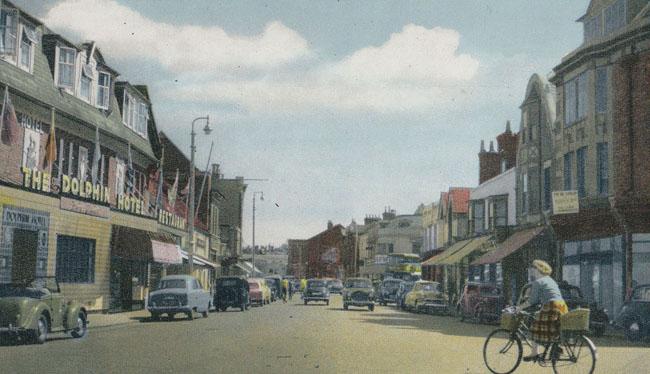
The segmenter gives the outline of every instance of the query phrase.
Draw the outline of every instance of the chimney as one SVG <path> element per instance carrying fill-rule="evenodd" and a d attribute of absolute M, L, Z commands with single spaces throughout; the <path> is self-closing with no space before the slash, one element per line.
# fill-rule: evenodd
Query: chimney
<path fill-rule="evenodd" d="M 333 223 L 330 219 L 327 224 L 327 229 L 330 230 L 333 228 Z"/>
<path fill-rule="evenodd" d="M 500 155 L 494 150 L 494 146 L 493 141 L 490 141 L 490 148 L 488 152 L 483 151 L 479 153 L 479 185 L 486 181 L 500 174 Z"/>
<path fill-rule="evenodd" d="M 212 174 L 216 179 L 220 179 L 221 178 L 220 171 L 220 165 L 217 163 L 213 163 L 212 166 Z"/>
<path fill-rule="evenodd" d="M 481 140 L 480 145 L 480 153 L 482 153 L 486 152 L 485 149 L 485 145 L 484 140 Z"/>
<path fill-rule="evenodd" d="M 506 130 L 501 134 L 497 136 L 497 148 L 500 155 L 501 160 L 505 160 L 506 165 L 504 171 L 516 166 L 516 162 L 518 142 L 518 134 L 512 133 L 511 128 L 510 121 L 507 121 L 506 126 Z"/>

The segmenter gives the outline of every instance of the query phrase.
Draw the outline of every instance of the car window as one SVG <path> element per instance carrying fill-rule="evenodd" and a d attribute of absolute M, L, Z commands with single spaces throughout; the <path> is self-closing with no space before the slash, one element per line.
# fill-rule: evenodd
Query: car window
<path fill-rule="evenodd" d="M 178 288 L 182 289 L 186 288 L 186 283 L 184 279 L 166 279 L 160 281 L 159 289 L 173 289 Z"/>
<path fill-rule="evenodd" d="M 308 281 L 307 287 L 311 288 L 326 287 L 328 282 L 320 280 L 315 280 L 313 281 Z"/>
<path fill-rule="evenodd" d="M 354 280 L 350 280 L 346 281 L 345 286 L 347 288 L 369 288 L 373 287 L 369 280 L 360 279 L 356 279 Z"/>

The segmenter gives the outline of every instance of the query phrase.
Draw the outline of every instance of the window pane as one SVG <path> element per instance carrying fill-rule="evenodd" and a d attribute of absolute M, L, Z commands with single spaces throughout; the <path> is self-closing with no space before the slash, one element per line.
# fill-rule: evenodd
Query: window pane
<path fill-rule="evenodd" d="M 577 162 L 577 183 L 578 197 L 582 197 L 586 196 L 585 185 L 585 168 L 586 156 L 587 147 L 582 147 L 577 150 L 576 154 Z"/>
<path fill-rule="evenodd" d="M 625 25 L 626 21 L 625 16 L 625 5 L 624 0 L 619 0 L 604 10 L 604 14 L 605 20 L 605 31 L 604 29 L 606 35 L 610 34 L 616 31 Z"/>
<path fill-rule="evenodd" d="M 80 97 L 87 101 L 90 101 L 91 80 L 91 79 L 85 76 L 81 76 L 80 89 Z"/>
<path fill-rule="evenodd" d="M 32 44 L 24 32 L 21 39 L 20 56 L 20 65 L 23 67 L 29 69 L 31 67 Z"/>
<path fill-rule="evenodd" d="M 601 34 L 601 19 L 600 15 L 598 15 L 584 22 L 584 37 L 585 41 L 589 41 L 600 36 Z"/>
<path fill-rule="evenodd" d="M 576 91 L 576 81 L 575 79 L 565 83 L 564 87 L 565 111 L 565 125 L 568 126 L 575 122 L 576 118 L 576 106 L 577 102 Z"/>
<path fill-rule="evenodd" d="M 0 13 L 0 54 L 11 55 L 15 55 L 16 42 L 17 36 L 17 32 L 16 13 L 14 10 L 4 9 Z"/>
<path fill-rule="evenodd" d="M 578 76 L 577 81 L 577 110 L 576 121 L 582 119 L 586 117 L 587 107 L 587 73 L 585 72 Z"/>
<path fill-rule="evenodd" d="M 56 275 L 59 282 L 66 283 L 94 283 L 94 277 L 95 240 L 68 236 L 60 235 L 57 237 L 56 270 Z"/>
<path fill-rule="evenodd" d="M 595 88 L 596 92 L 596 109 L 597 113 L 603 113 L 607 112 L 607 88 L 608 74 L 607 67 L 596 68 L 596 84 Z"/>

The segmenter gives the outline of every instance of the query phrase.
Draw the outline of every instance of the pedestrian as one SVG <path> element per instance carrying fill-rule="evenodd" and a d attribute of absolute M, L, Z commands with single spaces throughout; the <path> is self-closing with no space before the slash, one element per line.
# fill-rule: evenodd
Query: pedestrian
<path fill-rule="evenodd" d="M 282 283 L 282 293 L 283 303 L 286 303 L 287 301 L 289 284 L 288 279 L 283 279 L 281 283 Z"/>
<path fill-rule="evenodd" d="M 288 282 L 288 288 L 289 296 L 289 300 L 292 300 L 293 295 L 294 291 L 294 286 L 293 282 Z"/>
<path fill-rule="evenodd" d="M 568 308 L 563 298 L 558 285 L 550 276 L 552 269 L 548 263 L 538 259 L 533 261 L 530 271 L 534 280 L 531 283 L 531 290 L 528 300 L 519 306 L 520 309 L 526 309 L 532 306 L 541 305 L 541 310 L 536 315 L 531 327 L 532 338 L 533 338 L 531 355 L 524 357 L 524 361 L 535 361 L 539 358 L 538 347 L 539 343 L 543 344 L 553 342 L 559 336 L 560 330 L 560 316 L 568 312 Z"/>

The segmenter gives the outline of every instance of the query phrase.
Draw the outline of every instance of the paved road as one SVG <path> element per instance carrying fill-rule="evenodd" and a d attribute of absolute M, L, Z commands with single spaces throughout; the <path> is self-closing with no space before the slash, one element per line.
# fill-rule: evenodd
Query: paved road
<path fill-rule="evenodd" d="M 50 341 L 42 346 L 25 345 L 0 347 L 0 373 L 304 373 L 486 373 L 481 354 L 484 338 L 494 327 L 463 323 L 452 318 L 403 313 L 392 307 L 377 307 L 373 313 L 363 309 L 342 311 L 340 297 L 335 296 L 329 306 L 316 304 L 304 306 L 297 297 L 288 304 L 278 303 L 244 312 L 211 313 L 207 319 L 152 322 L 138 321 L 125 325 L 92 329 L 86 339 L 76 340 L 63 336 L 52 336 Z M 616 337 L 595 341 L 599 348 L 598 373 L 644 373 L 650 354 L 650 344 L 631 346 Z M 523 364 L 518 373 L 548 373 L 552 370 Z"/>

